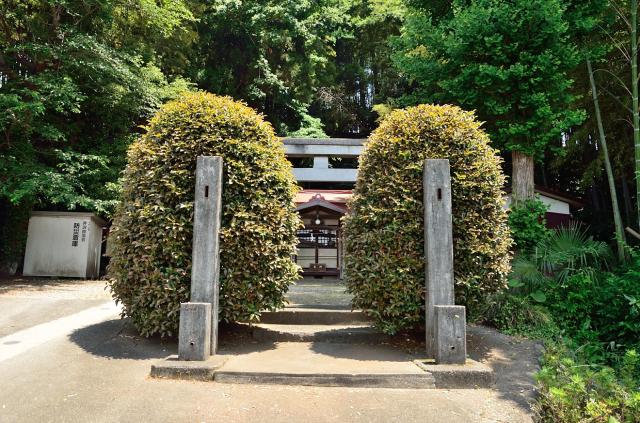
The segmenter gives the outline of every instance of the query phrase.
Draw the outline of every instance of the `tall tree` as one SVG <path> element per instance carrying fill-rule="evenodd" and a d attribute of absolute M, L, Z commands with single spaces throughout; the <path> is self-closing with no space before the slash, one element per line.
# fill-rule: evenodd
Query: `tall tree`
<path fill-rule="evenodd" d="M 27 218 L 32 206 L 91 210 L 107 215 L 115 204 L 118 192 L 117 179 L 125 158 L 126 146 L 137 126 L 144 123 L 163 101 L 190 87 L 183 79 L 168 77 L 161 68 L 177 67 L 179 62 L 155 53 L 160 44 L 179 46 L 193 16 L 186 4 L 179 0 L 159 4 L 145 0 L 121 1 L 78 0 L 58 1 L 0 0 L 0 226 L 11 224 L 22 226 L 14 217 Z M 7 255 L 8 245 L 16 243 L 0 233 L 0 255 Z M 0 269 L 4 260 L 16 260 L 20 247 L 11 247 L 12 257 L 0 257 Z"/>
<path fill-rule="evenodd" d="M 192 78 L 200 87 L 217 94 L 225 94 L 245 101 L 251 106 L 266 114 L 271 122 L 281 134 L 296 128 L 313 97 L 315 88 L 327 84 L 332 72 L 336 28 L 348 18 L 341 12 L 341 3 L 330 0 L 258 0 L 234 1 L 216 0 L 207 4 L 198 26 L 199 42 L 193 56 Z"/>
<path fill-rule="evenodd" d="M 634 150 L 634 172 L 636 176 L 636 223 L 640 228 L 640 182 L 637 177 L 640 173 L 640 125 L 639 94 L 638 81 L 640 77 L 638 70 L 638 42 L 637 23 L 638 5 L 637 0 L 621 1 L 610 0 L 609 4 L 611 13 L 617 18 L 611 25 L 601 25 L 591 38 L 606 37 L 607 45 L 611 51 L 617 51 L 620 56 L 607 62 L 607 68 L 599 70 L 607 74 L 608 79 L 613 79 L 618 89 L 607 92 L 619 104 L 621 112 L 631 114 L 629 123 L 632 129 L 632 142 Z M 581 9 L 586 9 L 578 2 L 572 2 L 573 9 L 578 11 L 578 17 Z M 620 70 L 626 68 L 627 75 L 620 74 Z M 602 3 L 602 0 L 598 0 L 598 4 Z M 623 62 L 623 67 L 618 65 Z M 576 23 L 581 21 L 576 19 Z"/>
<path fill-rule="evenodd" d="M 326 123 L 327 131 L 334 136 L 367 136 L 377 125 L 378 113 L 374 112 L 374 107 L 402 94 L 405 83 L 391 62 L 392 49 L 389 44 L 390 37 L 398 36 L 407 10 L 403 0 L 347 0 L 344 15 L 349 17 L 336 31 L 335 53 L 333 73 L 325 84 L 317 89 L 309 111 L 319 116 Z"/>
<path fill-rule="evenodd" d="M 423 9 L 418 9 L 408 18 L 401 37 L 397 40 L 395 62 L 411 81 L 416 90 L 402 99 L 406 103 L 434 102 L 458 104 L 464 108 L 476 110 L 481 120 L 485 121 L 495 146 L 512 153 L 513 165 L 512 181 L 514 198 L 517 202 L 534 196 L 534 160 L 543 158 L 545 151 L 569 129 L 584 119 L 584 112 L 574 107 L 575 96 L 571 92 L 572 81 L 567 73 L 578 64 L 578 54 L 568 35 L 567 24 L 563 18 L 564 6 L 559 0 L 471 0 L 456 2 L 448 14 L 441 11 L 437 20 L 433 20 Z"/>
<path fill-rule="evenodd" d="M 79 206 L 107 213 L 115 197 L 111 189 L 124 158 L 124 145 L 133 130 L 154 112 L 164 99 L 189 86 L 179 78 L 172 84 L 158 67 L 163 61 L 153 53 L 162 38 L 169 39 L 194 17 L 180 1 L 169 2 L 164 8 L 151 5 L 146 1 L 118 1 L 110 2 L 73 0 L 64 2 L 48 2 L 17 0 L 0 0 L 0 109 L 0 131 L 3 135 L 0 144 L 0 197 L 14 203 L 29 201 L 72 208 Z M 165 17 L 161 20 L 150 22 L 145 14 L 153 12 Z M 144 52 L 140 47 L 145 40 L 151 44 Z"/>
<path fill-rule="evenodd" d="M 613 170 L 611 165 L 609 152 L 601 116 L 597 89 L 593 73 L 591 62 L 587 57 L 587 69 L 591 87 L 599 138 L 609 185 L 612 204 L 612 209 L 614 221 L 618 256 L 621 262 L 625 260 L 625 239 L 619 205 L 616 190 L 615 179 L 613 174 Z"/>
<path fill-rule="evenodd" d="M 631 69 L 632 107 L 633 137 L 635 152 L 636 191 L 636 206 L 638 213 L 638 227 L 640 227 L 640 182 L 638 179 L 640 176 L 640 115 L 638 95 L 638 51 L 637 28 L 637 21 L 638 7 L 637 0 L 631 0 L 630 6 L 631 12 L 630 26 L 631 40 Z"/>

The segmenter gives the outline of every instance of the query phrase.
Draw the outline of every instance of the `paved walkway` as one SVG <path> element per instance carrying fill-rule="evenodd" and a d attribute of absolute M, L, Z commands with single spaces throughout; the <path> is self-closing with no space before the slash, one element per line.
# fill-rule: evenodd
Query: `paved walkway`
<path fill-rule="evenodd" d="M 101 281 L 85 281 L 42 278 L 43 279 L 20 279 L 0 280 L 0 337 L 82 311 L 88 308 L 100 305 L 111 301 L 111 296 L 105 289 L 105 283 Z"/>
<path fill-rule="evenodd" d="M 527 403 L 531 390 L 530 374 L 534 354 L 531 343 L 520 343 L 491 331 L 477 335 L 486 338 L 485 356 L 494 358 L 491 362 L 505 374 L 494 390 L 446 390 L 341 388 L 259 385 L 235 385 L 150 379 L 148 375 L 151 363 L 176 352 L 176 343 L 140 338 L 125 321 L 118 319 L 116 307 L 106 304 L 101 282 L 60 282 L 46 281 L 10 287 L 0 282 L 0 303 L 4 333 L 0 341 L 0 355 L 6 354 L 0 365 L 0 422 L 29 422 L 40 421 L 65 422 L 298 422 L 530 422 L 531 418 Z M 14 353 L 17 344 L 3 344 L 10 339 L 31 344 Z M 22 337 L 27 334 L 36 335 L 37 342 Z M 13 301 L 24 301 L 18 306 L 11 306 Z"/>
<path fill-rule="evenodd" d="M 290 307 L 322 308 L 333 309 L 351 309 L 351 295 L 346 292 L 346 287 L 344 283 L 336 279 L 314 278 L 306 278 L 301 280 L 295 285 L 291 286 L 287 295 Z"/>

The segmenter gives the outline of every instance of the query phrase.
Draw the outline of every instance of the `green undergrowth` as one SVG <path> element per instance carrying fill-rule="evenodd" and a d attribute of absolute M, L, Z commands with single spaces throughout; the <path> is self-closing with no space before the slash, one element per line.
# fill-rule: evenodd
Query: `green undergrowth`
<path fill-rule="evenodd" d="M 547 344 L 542 360 L 542 366 L 536 377 L 539 388 L 539 396 L 534 408 L 540 422 L 640 422 L 640 358 L 634 348 L 621 352 L 603 351 L 608 358 L 607 362 L 602 363 L 587 354 L 578 346 L 569 342 L 560 341 Z"/>
<path fill-rule="evenodd" d="M 615 263 L 608 246 L 589 237 L 584 229 L 576 225 L 552 232 L 527 253 L 521 254 L 514 260 L 508 291 L 490 296 L 479 313 L 482 322 L 496 327 L 507 334 L 542 340 L 546 348 L 541 359 L 541 369 L 536 376 L 539 394 L 535 407 L 537 420 L 543 422 L 607 422 L 640 422 L 640 275 L 640 252 L 632 251 L 628 263 Z"/>

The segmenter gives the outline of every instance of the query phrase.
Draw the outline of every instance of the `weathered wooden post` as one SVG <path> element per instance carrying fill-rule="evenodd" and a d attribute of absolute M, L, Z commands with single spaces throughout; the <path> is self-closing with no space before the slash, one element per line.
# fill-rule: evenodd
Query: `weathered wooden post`
<path fill-rule="evenodd" d="M 221 157 L 201 156 L 197 159 L 194 212 L 191 291 L 190 302 L 182 304 L 180 319 L 179 348 L 179 358 L 187 360 L 204 360 L 210 355 L 216 354 L 217 350 L 219 303 L 219 236 L 222 200 L 223 161 Z"/>
<path fill-rule="evenodd" d="M 466 356 L 466 323 L 464 306 L 454 306 L 454 286 L 451 185 L 449 161 L 445 159 L 426 159 L 424 164 L 423 183 L 425 260 L 426 316 L 426 350 L 428 357 L 436 359 L 436 363 L 464 363 Z"/>
<path fill-rule="evenodd" d="M 210 356 L 211 350 L 211 303 L 201 302 L 188 302 L 181 304 L 180 312 L 179 333 L 179 359 L 187 361 L 201 361 L 205 360 Z"/>

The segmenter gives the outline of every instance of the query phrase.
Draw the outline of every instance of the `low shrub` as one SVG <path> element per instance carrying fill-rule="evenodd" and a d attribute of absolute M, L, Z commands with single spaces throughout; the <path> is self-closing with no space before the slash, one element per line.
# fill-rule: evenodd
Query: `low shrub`
<path fill-rule="evenodd" d="M 110 238 L 113 248 L 109 270 L 110 286 L 114 296 L 124 307 L 123 314 L 129 316 L 142 335 L 158 334 L 165 336 L 176 333 L 180 304 L 189 299 L 196 156 L 222 156 L 224 163 L 223 205 L 220 238 L 220 296 L 221 318 L 231 321 L 256 318 L 261 311 L 283 307 L 285 291 L 298 277 L 298 267 L 291 260 L 297 241 L 296 232 L 300 224 L 293 200 L 297 187 L 288 162 L 271 126 L 252 109 L 227 97 L 220 97 L 205 93 L 192 93 L 165 105 L 151 120 L 146 132 L 129 150 L 127 167 L 124 174 L 122 202 L 116 212 Z"/>
<path fill-rule="evenodd" d="M 616 348 L 632 348 L 640 343 L 640 256 L 634 251 L 631 262 L 614 271 L 606 273 L 582 270 L 568 277 L 564 282 L 550 285 L 547 291 L 547 305 L 559 324 L 564 328 L 571 337 L 582 343 L 595 342 L 611 345 Z"/>
<path fill-rule="evenodd" d="M 509 224 L 514 242 L 514 246 L 520 254 L 526 254 L 531 253 L 539 243 L 547 239 L 551 232 L 546 226 L 546 220 L 545 215 L 547 211 L 548 207 L 538 199 L 522 201 L 512 205 L 509 212 Z"/>
<path fill-rule="evenodd" d="M 547 308 L 528 297 L 524 296 L 515 295 L 508 292 L 504 292 L 490 296 L 484 303 L 480 311 L 480 316 L 477 320 L 481 323 L 494 327 L 507 334 L 527 337 L 537 339 L 551 339 L 558 335 L 559 330 Z"/>
<path fill-rule="evenodd" d="M 553 423 L 607 422 L 607 423 L 626 422 L 632 423 L 640 421 L 640 379 L 637 375 L 640 371 L 640 359 L 635 350 L 629 350 L 620 357 L 620 362 L 617 368 L 595 364 L 581 359 L 572 351 L 561 343 L 548 345 L 542 361 L 542 368 L 536 377 L 539 385 L 539 396 L 535 406 L 539 421 Z"/>
<path fill-rule="evenodd" d="M 350 205 L 350 212 L 344 220 L 345 271 L 348 289 L 353 295 L 353 305 L 366 311 L 385 332 L 392 333 L 417 325 L 424 320 L 424 276 L 423 194 L 422 181 L 424 160 L 428 158 L 449 158 L 452 181 L 454 264 L 457 302 L 469 306 L 482 300 L 487 294 L 504 289 L 509 268 L 511 239 L 503 206 L 502 191 L 504 180 L 496 150 L 490 147 L 488 137 L 473 114 L 452 106 L 422 105 L 392 112 L 384 117 L 380 126 L 371 136 L 360 159 L 359 174 Z"/>
<path fill-rule="evenodd" d="M 640 254 L 632 250 L 631 261 L 613 268 L 611 249 L 606 244 L 595 240 L 581 226 L 573 225 L 552 232 L 527 255 L 520 255 L 514 263 L 509 292 L 484 312 L 484 320 L 508 332 L 545 339 L 546 347 L 541 370 L 537 375 L 539 391 L 536 407 L 539 421 L 559 423 L 596 422 L 640 422 L 640 360 L 636 352 L 640 344 Z M 531 310 L 541 311 L 552 317 L 550 325 Z"/>

